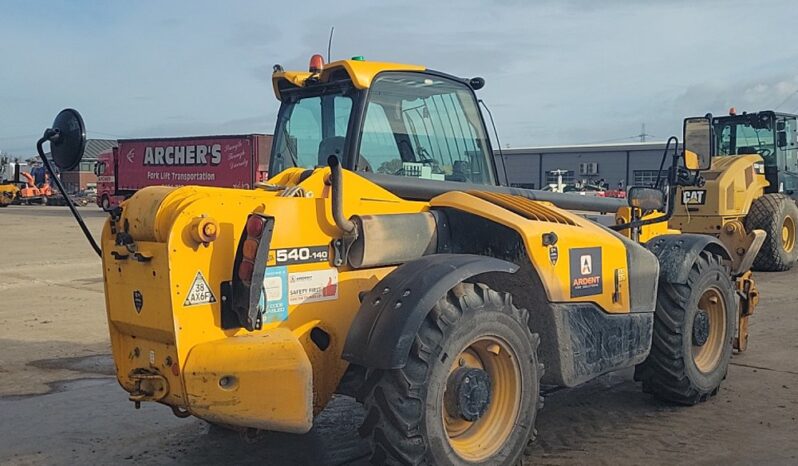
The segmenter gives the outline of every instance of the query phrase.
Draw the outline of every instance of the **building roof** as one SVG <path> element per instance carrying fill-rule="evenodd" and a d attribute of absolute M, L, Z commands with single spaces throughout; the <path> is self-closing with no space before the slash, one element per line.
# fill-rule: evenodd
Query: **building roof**
<path fill-rule="evenodd" d="M 603 144 L 567 145 L 528 147 L 501 149 L 502 155 L 523 155 L 544 153 L 548 154 L 552 153 L 597 152 L 630 151 L 655 150 L 664 150 L 666 142 L 647 142 Z"/>
<path fill-rule="evenodd" d="M 88 139 L 84 151 L 82 161 L 87 162 L 91 162 L 96 161 L 100 153 L 112 148 L 117 147 L 117 140 L 109 139 Z M 28 159 L 27 162 L 37 161 L 40 159 L 37 155 Z M 52 158 L 49 152 L 44 153 L 51 162 Z"/>
<path fill-rule="evenodd" d="M 86 145 L 83 157 L 83 161 L 94 161 L 98 158 L 99 154 L 107 150 L 117 147 L 117 140 L 107 139 L 88 139 Z"/>

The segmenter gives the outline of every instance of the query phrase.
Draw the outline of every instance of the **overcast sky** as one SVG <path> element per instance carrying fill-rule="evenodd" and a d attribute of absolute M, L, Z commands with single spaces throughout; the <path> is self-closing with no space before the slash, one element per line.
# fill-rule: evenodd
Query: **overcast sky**
<path fill-rule="evenodd" d="M 795 1 L 679 0 L 549 0 L 371 1 L 125 1 L 54 1 L 0 0 L 0 150 L 21 156 L 35 153 L 35 142 L 60 108 L 73 106 L 83 113 L 90 137 L 109 138 L 272 132 L 277 108 L 270 84 L 271 65 L 281 63 L 288 69 L 305 69 L 311 53 L 325 53 L 330 26 L 335 26 L 332 59 L 363 55 L 367 59 L 414 63 L 460 76 L 484 76 L 487 85 L 478 93 L 492 109 L 503 147 L 632 141 L 644 122 L 651 139 L 659 140 L 680 131 L 683 116 L 726 112 L 730 105 L 749 111 L 778 107 L 781 111 L 798 112 L 798 12 Z"/>

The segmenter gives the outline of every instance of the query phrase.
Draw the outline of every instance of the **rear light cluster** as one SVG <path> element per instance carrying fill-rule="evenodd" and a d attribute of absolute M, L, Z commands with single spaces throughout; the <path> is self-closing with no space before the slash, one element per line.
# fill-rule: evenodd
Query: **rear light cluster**
<path fill-rule="evenodd" d="M 250 215 L 246 224 L 246 238 L 244 241 L 242 249 L 242 258 L 238 270 L 238 278 L 247 285 L 250 285 L 255 267 L 256 258 L 267 220 L 259 215 Z"/>

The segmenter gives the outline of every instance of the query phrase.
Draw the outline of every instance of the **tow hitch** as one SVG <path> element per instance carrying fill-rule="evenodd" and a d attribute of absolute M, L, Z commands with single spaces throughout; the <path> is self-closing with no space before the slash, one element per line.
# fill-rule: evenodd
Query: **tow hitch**
<path fill-rule="evenodd" d="M 165 397 L 169 391 L 169 384 L 167 379 L 163 376 L 159 374 L 139 371 L 140 372 L 134 372 L 129 375 L 130 379 L 134 382 L 134 389 L 130 393 L 129 400 L 135 402 L 135 408 L 139 409 L 142 401 L 159 401 Z"/>

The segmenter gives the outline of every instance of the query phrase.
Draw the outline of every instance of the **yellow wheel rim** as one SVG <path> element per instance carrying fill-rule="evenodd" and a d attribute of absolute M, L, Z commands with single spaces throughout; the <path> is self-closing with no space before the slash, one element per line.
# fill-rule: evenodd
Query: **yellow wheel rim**
<path fill-rule="evenodd" d="M 708 331 L 705 342 L 701 345 L 697 345 L 694 338 L 692 349 L 692 355 L 695 363 L 698 370 L 704 373 L 708 373 L 714 370 L 718 365 L 722 356 L 727 338 L 726 331 L 727 326 L 726 317 L 726 306 L 721 293 L 717 288 L 711 287 L 702 294 L 697 307 L 708 315 Z"/>
<path fill-rule="evenodd" d="M 782 243 L 783 249 L 787 252 L 791 252 L 795 245 L 795 241 L 796 227 L 794 219 L 790 216 L 786 216 L 782 228 Z"/>
<path fill-rule="evenodd" d="M 476 462 L 486 460 L 500 450 L 510 436 L 516 423 L 520 409 L 522 392 L 522 378 L 517 356 L 503 339 L 493 336 L 482 336 L 470 343 L 454 360 L 449 372 L 450 376 L 458 369 L 464 367 L 484 370 L 489 376 L 491 385 L 490 402 L 484 414 L 474 421 L 468 421 L 451 413 L 443 406 L 442 413 L 444 426 L 449 444 L 458 456 L 467 461 Z M 440 400 L 442 402 L 445 395 L 445 388 Z"/>

